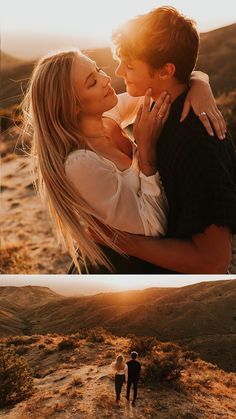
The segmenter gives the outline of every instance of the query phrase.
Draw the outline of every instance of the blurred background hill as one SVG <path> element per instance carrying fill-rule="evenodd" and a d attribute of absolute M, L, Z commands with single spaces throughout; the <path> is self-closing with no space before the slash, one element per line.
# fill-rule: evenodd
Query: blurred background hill
<path fill-rule="evenodd" d="M 236 90 L 236 62 L 235 58 L 236 54 L 236 23 L 228 26 L 211 31 L 206 33 L 202 33 L 201 36 L 200 50 L 197 64 L 197 68 L 209 74 L 212 87 L 216 96 L 218 96 L 224 93 L 226 94 Z"/>

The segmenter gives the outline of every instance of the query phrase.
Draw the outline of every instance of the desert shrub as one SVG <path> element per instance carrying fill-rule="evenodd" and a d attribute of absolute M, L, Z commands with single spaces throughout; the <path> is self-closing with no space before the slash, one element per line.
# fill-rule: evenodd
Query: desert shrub
<path fill-rule="evenodd" d="M 196 352 L 192 351 L 185 351 L 183 355 L 183 358 L 186 360 L 196 361 L 199 357 L 199 356 Z"/>
<path fill-rule="evenodd" d="M 79 329 L 79 331 L 74 334 L 73 333 L 73 337 L 74 337 L 78 340 L 85 339 L 87 338 L 89 333 L 87 329 Z"/>
<path fill-rule="evenodd" d="M 47 347 L 43 344 L 39 344 L 38 347 L 38 349 L 42 350 L 40 349 L 44 349 Z"/>
<path fill-rule="evenodd" d="M 60 336 L 56 333 L 48 333 L 44 336 L 55 338 L 59 337 Z"/>
<path fill-rule="evenodd" d="M 236 388 L 236 377 L 235 373 L 228 373 L 226 379 L 225 377 L 224 383 L 227 387 L 231 387 L 231 386 Z"/>
<path fill-rule="evenodd" d="M 107 332 L 106 331 L 105 329 L 98 327 L 97 328 L 91 329 L 89 330 L 88 337 L 87 336 L 88 341 L 92 342 L 93 343 L 101 343 L 105 341 Z"/>
<path fill-rule="evenodd" d="M 9 338 L 8 339 L 7 343 L 8 347 L 10 345 L 20 346 L 21 345 L 29 345 L 34 343 L 38 341 L 41 338 L 38 336 L 17 336 Z"/>
<path fill-rule="evenodd" d="M 82 329 L 80 330 L 75 333 L 71 333 L 70 336 L 72 338 L 78 340 L 85 339 L 88 335 L 88 331 Z"/>
<path fill-rule="evenodd" d="M 29 367 L 26 361 L 23 357 L 19 356 L 13 348 L 9 348 L 5 346 L 1 346 L 0 351 L 0 406 L 5 406 L 9 404 L 14 404 L 20 401 L 25 399 L 32 394 L 33 389 L 33 385 L 32 372 Z"/>
<path fill-rule="evenodd" d="M 41 378 L 45 375 L 39 372 L 33 372 L 33 377 L 36 378 Z"/>
<path fill-rule="evenodd" d="M 171 342 L 162 342 L 159 346 L 162 351 L 164 352 L 168 352 L 175 351 L 179 350 L 179 346 L 175 343 Z"/>
<path fill-rule="evenodd" d="M 210 389 L 212 385 L 213 378 L 212 375 L 208 374 L 203 374 L 200 378 L 200 376 L 196 378 L 197 382 L 202 386 L 208 389 Z"/>
<path fill-rule="evenodd" d="M 46 348 L 45 346 L 43 353 L 42 358 L 45 356 L 53 354 L 57 349 L 55 348 Z"/>
<path fill-rule="evenodd" d="M 155 337 L 140 337 L 134 336 L 131 340 L 130 345 L 128 351 L 129 353 L 133 351 L 137 351 L 139 355 L 144 356 L 149 353 L 155 348 L 158 343 Z"/>
<path fill-rule="evenodd" d="M 23 345 L 21 346 L 20 346 L 16 348 L 16 353 L 20 356 L 25 354 L 29 352 L 30 348 L 29 346 Z"/>
<path fill-rule="evenodd" d="M 49 338 L 45 338 L 44 342 L 47 344 L 52 344 L 53 343 L 53 339 Z"/>
<path fill-rule="evenodd" d="M 63 340 L 62 341 L 58 343 L 58 350 L 60 351 L 67 350 L 71 350 L 75 348 L 76 347 L 76 343 L 73 339 L 69 338 L 63 338 Z"/>
<path fill-rule="evenodd" d="M 71 382 L 71 386 L 75 387 L 78 386 L 82 386 L 83 383 L 81 378 L 78 376 L 76 377 L 74 377 Z"/>
<path fill-rule="evenodd" d="M 181 360 L 180 355 L 177 351 L 173 351 L 169 352 L 157 352 L 153 353 L 152 357 L 146 361 L 142 371 L 142 377 L 144 381 L 152 384 L 156 384 L 166 382 L 170 382 L 178 380 L 180 378 L 183 367 Z"/>

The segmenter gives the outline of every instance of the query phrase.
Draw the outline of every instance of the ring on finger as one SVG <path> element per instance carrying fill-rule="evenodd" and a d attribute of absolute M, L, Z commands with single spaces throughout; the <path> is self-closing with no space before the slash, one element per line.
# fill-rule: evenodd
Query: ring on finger
<path fill-rule="evenodd" d="M 203 116 L 207 116 L 207 115 L 205 111 L 201 112 L 200 112 L 198 116 L 199 117 Z"/>
<path fill-rule="evenodd" d="M 159 113 L 160 114 L 157 114 L 158 119 L 159 118 L 163 118 L 163 115 Z"/>

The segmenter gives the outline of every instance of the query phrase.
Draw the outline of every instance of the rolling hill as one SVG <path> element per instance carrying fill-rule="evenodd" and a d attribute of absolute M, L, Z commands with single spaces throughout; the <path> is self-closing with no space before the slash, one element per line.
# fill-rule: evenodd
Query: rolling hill
<path fill-rule="evenodd" d="M 18 287 L 19 296 L 17 300 L 17 287 L 0 287 L 0 335 L 5 336 L 16 334 L 74 333 L 83 328 L 102 326 L 114 334 L 126 336 L 131 334 L 140 335 L 152 335 L 163 341 L 174 341 L 185 343 L 189 348 L 197 350 L 211 362 L 218 362 L 223 368 L 236 371 L 236 280 L 205 282 L 179 288 L 153 288 L 142 291 L 134 291 L 114 293 L 103 293 L 86 297 L 61 297 L 47 288 L 35 287 Z"/>
<path fill-rule="evenodd" d="M 201 34 L 200 50 L 197 64 L 197 68 L 209 74 L 211 82 L 215 95 L 218 96 L 223 93 L 228 93 L 236 89 L 236 23 L 234 24 L 205 33 Z"/>

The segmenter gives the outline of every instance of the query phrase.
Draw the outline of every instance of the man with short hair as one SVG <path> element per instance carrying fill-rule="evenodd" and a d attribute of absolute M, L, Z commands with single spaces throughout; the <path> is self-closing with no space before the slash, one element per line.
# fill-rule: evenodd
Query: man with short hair
<path fill-rule="evenodd" d="M 132 405 L 135 406 L 135 402 L 137 397 L 137 388 L 141 370 L 141 363 L 137 360 L 138 354 L 136 351 L 132 351 L 131 354 L 131 360 L 130 360 L 126 363 L 128 367 L 128 372 L 127 389 L 126 398 L 129 402 L 131 385 L 133 384 L 133 396 Z"/>
<path fill-rule="evenodd" d="M 121 29 L 116 31 L 113 38 L 119 62 L 116 75 L 124 78 L 129 96 L 142 96 L 151 88 L 151 94 L 146 94 L 145 104 L 136 121 L 136 137 L 145 139 L 145 134 L 150 127 L 150 113 L 151 96 L 155 101 L 162 91 L 166 91 L 170 94 L 172 104 L 169 117 L 155 147 L 149 153 L 152 157 L 140 162 L 140 169 L 148 176 L 152 176 L 158 170 L 162 180 L 169 206 L 167 235 L 163 238 L 147 237 L 128 234 L 116 235 L 116 244 L 131 257 L 124 258 L 113 251 L 104 247 L 105 253 L 119 273 L 168 273 L 223 274 L 227 273 L 231 258 L 232 234 L 236 234 L 236 152 L 231 139 L 227 134 L 224 141 L 219 141 L 214 133 L 210 136 L 203 128 L 201 120 L 208 120 L 206 113 L 202 112 L 197 116 L 191 111 L 184 121 L 180 123 L 180 117 L 189 86 L 190 75 L 196 63 L 199 45 L 199 37 L 193 21 L 185 17 L 172 7 L 160 7 L 145 15 L 139 16 L 126 23 Z M 121 95 L 121 100 L 128 102 L 122 104 L 129 110 L 129 100 L 132 106 L 133 98 Z M 102 270 L 97 273 L 109 273 Z"/>

